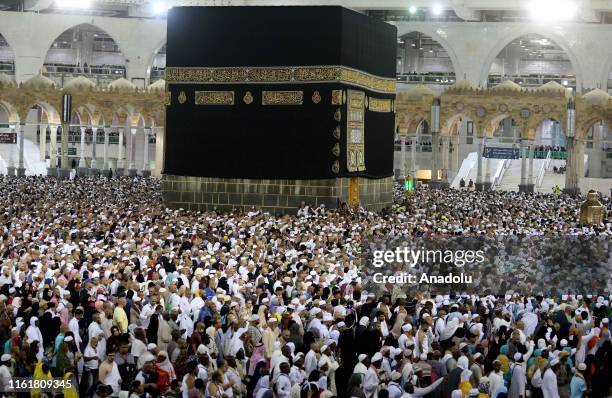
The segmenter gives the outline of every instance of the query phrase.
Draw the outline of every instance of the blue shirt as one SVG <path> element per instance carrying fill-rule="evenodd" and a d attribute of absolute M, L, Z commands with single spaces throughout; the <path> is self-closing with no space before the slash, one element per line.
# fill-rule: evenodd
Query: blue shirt
<path fill-rule="evenodd" d="M 570 398 L 583 398 L 583 393 L 587 390 L 585 380 L 581 377 L 573 376 L 571 380 L 570 387 Z"/>

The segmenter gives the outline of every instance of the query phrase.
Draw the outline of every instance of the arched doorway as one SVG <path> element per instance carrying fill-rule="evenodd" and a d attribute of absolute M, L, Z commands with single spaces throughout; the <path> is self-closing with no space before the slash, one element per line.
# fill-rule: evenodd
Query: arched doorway
<path fill-rule="evenodd" d="M 552 40 L 537 34 L 528 34 L 516 38 L 503 48 L 490 66 L 487 83 L 490 88 L 506 80 L 510 80 L 524 87 L 538 87 L 553 80 L 569 88 L 576 89 L 576 71 L 567 53 L 557 44 Z"/>
<path fill-rule="evenodd" d="M 595 178 L 612 178 L 612 133 L 606 120 L 597 120 L 587 130 L 585 141 L 585 154 L 588 158 L 586 161 L 585 176 Z"/>
<path fill-rule="evenodd" d="M 397 70 L 398 82 L 409 84 L 427 84 L 450 85 L 455 83 L 456 79 L 453 61 L 447 50 L 437 41 L 430 36 L 420 32 L 414 31 L 398 37 Z"/>
<path fill-rule="evenodd" d="M 57 85 L 61 87 L 67 82 L 76 76 L 83 75 L 94 81 L 99 86 L 105 86 L 115 80 L 126 76 L 126 59 L 114 39 L 100 28 L 89 24 L 81 24 L 63 32 L 52 44 L 46 55 L 44 63 L 44 75 L 55 81 Z"/>
<path fill-rule="evenodd" d="M 158 80 L 165 78 L 166 58 L 166 49 L 167 47 L 165 43 L 154 55 L 152 63 L 149 70 L 150 74 L 150 79 L 149 84 L 153 84 Z"/>
<path fill-rule="evenodd" d="M 15 73 L 14 59 L 14 55 L 13 51 L 8 43 L 4 37 L 0 33 L 0 73 L 4 73 L 10 75 L 14 75 Z"/>

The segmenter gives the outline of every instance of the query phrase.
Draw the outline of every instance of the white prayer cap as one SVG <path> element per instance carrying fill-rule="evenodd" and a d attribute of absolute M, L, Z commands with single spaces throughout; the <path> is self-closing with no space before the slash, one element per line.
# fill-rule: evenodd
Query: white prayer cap
<path fill-rule="evenodd" d="M 259 319 L 259 315 L 255 314 L 252 314 L 250 318 L 250 321 L 258 321 Z"/>
<path fill-rule="evenodd" d="M 514 360 L 516 361 L 520 361 L 522 358 L 522 354 L 518 352 L 514 354 Z"/>
<path fill-rule="evenodd" d="M 199 354 L 203 354 L 208 352 L 207 351 L 206 347 L 202 344 L 200 344 L 197 349 L 197 353 Z"/>
<path fill-rule="evenodd" d="M 587 367 L 585 363 L 580 363 L 579 365 L 578 363 L 577 369 L 581 371 L 585 371 L 587 368 Z M 4 358 L 4 357 L 5 356 L 1 357 Z M 5 360 L 3 359 L 2 359 L 3 361 Z"/>
<path fill-rule="evenodd" d="M 402 329 L 404 332 L 408 332 L 408 331 L 412 330 L 412 325 L 409 323 L 402 325 Z"/>
<path fill-rule="evenodd" d="M 483 355 L 479 352 L 478 352 L 473 355 L 473 359 L 476 359 L 482 356 Z"/>
<path fill-rule="evenodd" d="M 333 321 L 333 317 L 328 313 L 325 313 L 322 320 L 324 322 L 328 322 L 329 320 L 329 322 Z"/>
<path fill-rule="evenodd" d="M 342 321 L 338 323 L 337 326 L 339 328 L 344 327 L 346 326 L 345 322 L 342 322 Z"/>
<path fill-rule="evenodd" d="M 149 343 L 147 346 L 147 350 L 152 350 L 157 348 L 157 345 L 154 343 Z"/>
<path fill-rule="evenodd" d="M 328 345 L 325 345 L 325 344 L 320 347 L 320 352 L 323 353 L 328 347 Z"/>
<path fill-rule="evenodd" d="M 360 354 L 358 357 L 359 362 L 363 362 L 367 357 L 367 355 L 365 354 Z"/>
<path fill-rule="evenodd" d="M 605 324 L 609 323 L 609 318 L 603 318 L 602 321 L 602 323 L 606 323 Z"/>
<path fill-rule="evenodd" d="M 560 342 L 560 346 L 562 347 L 566 347 L 568 343 L 569 342 L 565 339 L 562 339 Z"/>
<path fill-rule="evenodd" d="M 382 354 L 379 352 L 376 352 L 372 358 L 371 362 L 374 363 L 382 360 L 383 358 Z"/>
<path fill-rule="evenodd" d="M 407 358 L 411 357 L 413 353 L 411 349 L 405 349 L 404 352 L 404 356 Z"/>
<path fill-rule="evenodd" d="M 0 357 L 0 361 L 5 362 L 9 361 L 12 358 L 10 354 L 6 353 L 8 354 L 4 354 Z"/>
<path fill-rule="evenodd" d="M 427 355 L 426 353 L 422 353 L 420 356 L 420 360 L 427 360 Z"/>
<path fill-rule="evenodd" d="M 550 366 L 554 366 L 558 364 L 559 363 L 559 359 L 560 358 L 557 357 L 553 358 L 550 362 Z"/>
<path fill-rule="evenodd" d="M 401 374 L 399 372 L 395 371 L 391 374 L 391 379 L 394 381 L 399 380 L 401 378 Z"/>

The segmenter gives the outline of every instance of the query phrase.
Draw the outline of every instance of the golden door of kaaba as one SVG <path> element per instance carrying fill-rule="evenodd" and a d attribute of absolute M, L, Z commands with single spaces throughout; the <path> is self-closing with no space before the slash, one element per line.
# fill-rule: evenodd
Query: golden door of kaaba
<path fill-rule="evenodd" d="M 350 207 L 360 206 L 359 205 L 359 177 L 350 177 L 349 180 L 348 199 L 348 203 Z"/>

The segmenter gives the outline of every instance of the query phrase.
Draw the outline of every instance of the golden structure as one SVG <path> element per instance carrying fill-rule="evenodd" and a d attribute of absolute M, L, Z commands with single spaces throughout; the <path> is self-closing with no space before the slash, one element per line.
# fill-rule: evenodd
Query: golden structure
<path fill-rule="evenodd" d="M 13 126 L 24 126 L 30 109 L 37 108 L 41 110 L 40 126 L 62 126 L 61 113 L 64 93 L 72 95 L 72 121 L 77 120 L 79 127 L 108 129 L 113 128 L 128 129 L 162 130 L 165 123 L 165 106 L 169 99 L 166 93 L 164 81 L 159 81 L 145 89 L 138 89 L 130 82 L 125 79 L 117 79 L 107 87 L 98 87 L 90 80 L 82 76 L 77 77 L 68 82 L 63 88 L 59 88 L 49 79 L 39 74 L 24 83 L 18 85 L 5 75 L 0 78 L 0 107 L 7 113 L 9 124 Z M 66 135 L 65 139 L 62 133 L 62 144 L 67 146 L 68 125 L 64 125 L 62 129 Z M 163 135 L 157 138 L 163 142 Z"/>
<path fill-rule="evenodd" d="M 566 188 L 577 190 L 579 176 L 584 174 L 584 163 L 576 161 L 584 156 L 584 147 L 588 132 L 595 123 L 603 121 L 612 126 L 612 97 L 598 88 L 583 95 L 574 95 L 563 86 L 555 82 L 550 82 L 534 89 L 526 89 L 509 80 L 491 88 L 484 89 L 476 86 L 470 82 L 462 80 L 447 88 L 442 94 L 438 95 L 427 87 L 418 85 L 404 92 L 398 93 L 396 104 L 396 130 L 401 138 L 414 137 L 421 123 L 431 124 L 433 99 L 440 98 L 440 126 L 439 137 L 443 145 L 457 137 L 459 133 L 459 124 L 463 119 L 473 123 L 473 137 L 484 140 L 492 138 L 495 130 L 504 118 L 511 117 L 519 128 L 521 140 L 525 142 L 534 141 L 538 126 L 547 119 L 558 121 L 566 136 L 568 155 L 568 169 L 566 175 Z M 571 101 L 575 102 L 575 125 L 571 136 L 567 136 L 568 106 Z M 442 175 L 445 168 L 442 164 Z"/>
<path fill-rule="evenodd" d="M 588 192 L 587 199 L 580 207 L 580 212 L 579 221 L 581 225 L 597 225 L 603 222 L 606 215 L 606 211 L 603 205 L 599 201 L 597 192 L 593 190 Z"/>

